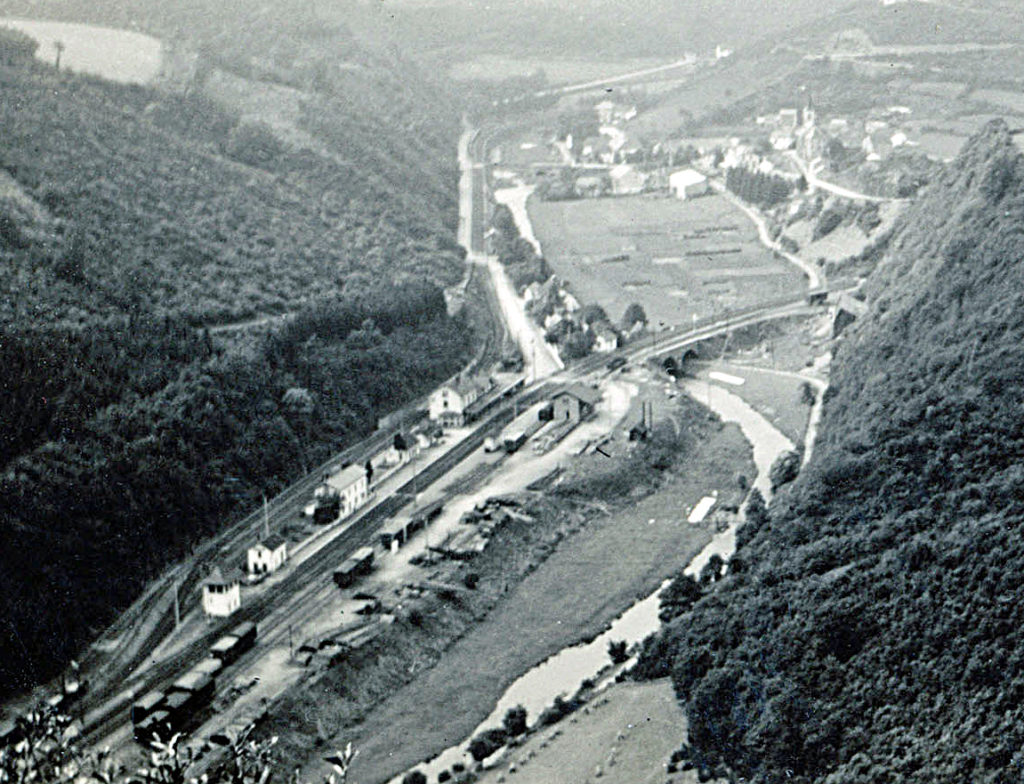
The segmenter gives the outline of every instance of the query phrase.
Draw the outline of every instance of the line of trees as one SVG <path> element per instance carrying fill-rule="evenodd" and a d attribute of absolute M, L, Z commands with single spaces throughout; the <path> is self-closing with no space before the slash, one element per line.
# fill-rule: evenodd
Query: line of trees
<path fill-rule="evenodd" d="M 733 167 L 727 170 L 726 181 L 726 187 L 732 192 L 745 201 L 768 208 L 780 203 L 789 197 L 793 190 L 793 184 L 787 179 L 779 175 L 768 173 L 745 167 Z"/>

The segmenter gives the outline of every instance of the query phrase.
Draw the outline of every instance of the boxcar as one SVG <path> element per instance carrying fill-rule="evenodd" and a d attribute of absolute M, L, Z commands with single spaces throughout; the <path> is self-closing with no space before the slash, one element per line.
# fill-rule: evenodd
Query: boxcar
<path fill-rule="evenodd" d="M 163 702 L 165 697 L 164 693 L 158 690 L 153 690 L 142 696 L 132 704 L 130 712 L 131 720 L 134 725 L 140 724 L 152 714 Z"/>
<path fill-rule="evenodd" d="M 334 573 L 334 580 L 339 588 L 346 588 L 353 584 L 357 578 L 370 572 L 373 564 L 374 552 L 371 547 L 364 547 L 359 549 L 342 564 Z"/>

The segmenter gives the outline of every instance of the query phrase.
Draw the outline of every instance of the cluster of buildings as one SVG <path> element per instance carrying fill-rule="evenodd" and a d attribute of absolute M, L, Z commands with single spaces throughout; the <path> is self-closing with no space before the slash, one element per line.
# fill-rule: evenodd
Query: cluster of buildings
<path fill-rule="evenodd" d="M 911 148 L 917 145 L 908 136 L 905 125 L 912 112 L 909 107 L 897 105 L 876 108 L 870 111 L 865 118 L 856 120 L 844 117 L 819 118 L 809 97 L 802 107 L 780 109 L 776 114 L 756 117 L 757 124 L 770 130 L 771 148 L 777 151 L 795 150 L 806 160 L 830 157 L 830 145 L 837 141 L 846 152 L 861 153 L 868 162 L 884 160 L 901 148 Z"/>
<path fill-rule="evenodd" d="M 578 300 L 564 287 L 556 276 L 552 276 L 543 283 L 534 282 L 525 289 L 523 295 L 527 310 L 537 323 L 541 325 L 547 335 L 575 332 L 592 335 L 591 350 L 598 353 L 612 352 L 620 346 L 620 338 L 618 332 L 605 319 L 587 320 L 582 319 L 583 311 Z"/>

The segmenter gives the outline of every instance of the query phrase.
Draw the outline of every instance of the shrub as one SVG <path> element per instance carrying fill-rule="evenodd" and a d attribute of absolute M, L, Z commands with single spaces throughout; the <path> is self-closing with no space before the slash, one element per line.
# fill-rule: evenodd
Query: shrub
<path fill-rule="evenodd" d="M 485 731 L 471 740 L 469 747 L 469 751 L 475 761 L 480 762 L 485 759 L 505 745 L 508 739 L 507 731 L 503 728 L 494 728 Z"/>
<path fill-rule="evenodd" d="M 609 642 L 608 647 L 608 654 L 613 664 L 623 664 L 628 658 L 628 647 L 626 641 L 622 640 L 614 640 Z"/>
<path fill-rule="evenodd" d="M 427 784 L 427 778 L 425 774 L 418 770 L 413 770 L 405 775 L 402 781 L 402 784 Z"/>
<path fill-rule="evenodd" d="M 508 710 L 505 715 L 503 721 L 503 726 L 505 731 L 509 737 L 517 737 L 525 733 L 528 727 L 527 719 L 528 715 L 524 706 L 520 705 L 516 705 Z"/>
<path fill-rule="evenodd" d="M 283 147 L 272 129 L 264 123 L 252 122 L 245 122 L 236 126 L 229 135 L 226 152 L 230 156 L 243 163 L 256 167 L 266 168 L 277 160 L 283 151 Z"/>
<path fill-rule="evenodd" d="M 773 463 L 770 469 L 769 474 L 773 493 L 777 491 L 780 487 L 792 481 L 798 475 L 800 467 L 800 457 L 798 452 L 791 450 L 780 455 Z"/>

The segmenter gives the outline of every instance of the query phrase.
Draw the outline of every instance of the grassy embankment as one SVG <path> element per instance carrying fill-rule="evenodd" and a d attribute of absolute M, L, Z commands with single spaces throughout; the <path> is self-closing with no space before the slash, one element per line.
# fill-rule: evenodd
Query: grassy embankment
<path fill-rule="evenodd" d="M 527 497 L 526 508 L 537 516 L 534 523 L 507 525 L 483 555 L 467 566 L 443 566 L 439 579 L 455 582 L 469 570 L 481 576 L 477 591 L 444 601 L 433 599 L 404 609 L 404 618 L 386 639 L 317 675 L 275 708 L 269 732 L 281 735 L 282 767 L 305 763 L 311 773 L 319 764 L 320 750 L 352 740 L 361 751 L 353 775 L 362 782 L 381 781 L 462 740 L 484 719 L 508 684 L 526 670 L 568 644 L 597 635 L 613 618 L 689 560 L 711 536 L 709 530 L 683 524 L 686 511 L 705 493 L 717 488 L 723 498 L 738 494 L 733 477 L 752 470 L 748 447 L 736 428 L 709 423 L 693 403 L 682 402 L 675 416 L 686 423 L 680 445 L 666 424 L 656 443 L 631 451 L 624 441 L 614 441 L 604 449 L 614 456 L 589 455 L 572 466 L 554 489 Z"/>

